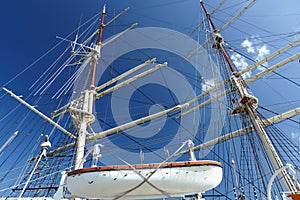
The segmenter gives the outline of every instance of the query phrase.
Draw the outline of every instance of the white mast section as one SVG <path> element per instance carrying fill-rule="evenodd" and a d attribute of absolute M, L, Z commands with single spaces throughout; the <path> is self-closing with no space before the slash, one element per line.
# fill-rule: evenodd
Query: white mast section
<path fill-rule="evenodd" d="M 273 164 L 276 170 L 284 166 L 276 150 L 267 134 L 260 123 L 259 124 L 259 119 L 255 114 L 250 105 L 246 104 L 247 111 L 258 135 L 263 145 Z M 283 170 L 280 175 L 281 175 L 282 181 L 286 189 L 288 189 L 292 191 L 296 191 L 296 188 L 292 181 L 290 177 L 287 173 L 286 170 Z"/>
<path fill-rule="evenodd" d="M 78 169 L 83 168 L 83 164 L 82 159 L 84 156 L 84 150 L 86 141 L 87 129 L 88 124 L 92 122 L 94 118 L 92 112 L 93 96 L 94 92 L 91 88 L 91 90 L 88 90 L 84 91 L 83 101 L 83 105 L 81 109 L 75 109 L 70 111 L 72 116 L 75 121 L 75 124 L 78 124 L 78 132 L 77 145 L 76 152 L 75 167 L 73 168 Z"/>
<path fill-rule="evenodd" d="M 24 193 L 34 173 L 37 168 L 37 167 L 41 160 L 44 155 L 46 158 L 46 149 L 43 149 L 40 155 L 39 156 L 39 157 L 31 173 L 30 173 L 29 177 L 24 186 L 17 200 L 22 200 L 22 196 Z"/>
<path fill-rule="evenodd" d="M 240 101 L 242 105 L 241 107 L 244 109 L 249 116 L 251 121 L 264 148 L 275 168 L 276 169 L 283 167 L 283 163 L 277 152 L 264 128 L 263 124 L 262 124 L 260 119 L 255 110 L 255 103 L 253 103 L 251 97 L 244 92 L 246 92 L 245 88 L 242 83 L 242 79 L 239 77 L 235 77 L 234 74 L 231 78 L 232 82 L 235 86 L 240 97 L 240 99 L 245 99 L 245 101 L 244 102 Z M 287 172 L 284 170 L 281 174 L 283 184 L 287 190 L 296 191 L 296 188 Z"/>
<path fill-rule="evenodd" d="M 27 107 L 31 110 L 38 114 L 41 117 L 51 124 L 55 127 L 62 131 L 62 132 L 66 134 L 71 138 L 77 139 L 76 138 L 72 133 L 71 133 L 62 127 L 57 123 L 52 120 L 52 119 L 48 117 L 38 110 L 33 106 L 32 106 L 18 96 L 13 93 L 14 92 L 7 90 L 9 89 L 3 88 L 3 90 L 4 90 L 14 98 Z"/>
<path fill-rule="evenodd" d="M 102 43 L 102 38 L 103 28 L 105 27 L 104 20 L 106 12 L 106 7 L 104 5 L 101 17 L 101 22 L 99 30 L 95 33 L 99 33 L 98 42 L 96 46 L 91 51 L 93 52 L 89 55 L 94 59 L 92 59 L 91 80 L 90 89 L 85 91 L 83 95 L 83 102 L 80 108 L 65 108 L 70 111 L 71 115 L 77 126 L 78 130 L 78 136 L 76 146 L 77 146 L 76 150 L 75 169 L 83 168 L 84 163 L 83 160 L 87 134 L 88 134 L 87 127 L 90 123 L 92 123 L 95 118 L 92 112 L 93 110 L 94 98 L 97 98 L 97 94 L 95 88 L 95 81 L 97 62 L 101 55 L 101 48 L 106 45 L 110 43 L 123 35 L 136 26 L 138 24 L 133 24 L 128 28 L 114 37 L 110 39 L 104 43 Z M 121 14 L 115 18 L 116 19 L 123 14 Z M 65 114 L 65 111 L 60 112 Z M 127 11 L 126 9 L 123 13 Z"/>
<path fill-rule="evenodd" d="M 62 115 L 69 111 L 69 108 L 75 105 L 76 105 L 76 107 L 81 105 L 81 101 L 83 100 L 83 95 L 78 98 L 74 100 L 60 108 L 56 110 L 51 113 L 52 117 L 52 119 L 53 119 Z"/>
<path fill-rule="evenodd" d="M 106 12 L 106 7 L 104 4 L 101 17 L 101 23 L 99 29 L 99 34 L 98 41 L 96 45 L 89 56 L 91 56 L 92 60 L 91 65 L 91 78 L 90 89 L 84 91 L 83 96 L 83 100 L 81 108 L 70 109 L 70 113 L 77 126 L 78 130 L 78 136 L 76 146 L 76 154 L 74 170 L 78 169 L 83 168 L 84 162 L 81 161 L 84 157 L 84 153 L 86 141 L 86 137 L 88 133 L 87 128 L 88 124 L 92 123 L 95 117 L 92 113 L 93 109 L 93 105 L 95 90 L 95 76 L 96 72 L 97 62 L 100 57 L 101 53 L 102 41 L 102 34 L 104 26 L 104 19 Z"/>

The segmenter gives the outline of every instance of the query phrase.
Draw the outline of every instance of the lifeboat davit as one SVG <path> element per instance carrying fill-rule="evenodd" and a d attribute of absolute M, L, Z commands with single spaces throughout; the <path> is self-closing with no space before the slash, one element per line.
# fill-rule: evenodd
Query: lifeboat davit
<path fill-rule="evenodd" d="M 79 169 L 68 172 L 66 181 L 68 190 L 69 190 L 73 196 L 94 199 L 110 199 L 124 195 L 124 198 L 163 198 L 169 196 L 174 197 L 178 197 L 191 194 L 203 193 L 219 185 L 222 179 L 222 166 L 219 162 L 207 160 L 202 160 L 200 161 L 178 162 L 172 162 L 161 164 L 143 164 L 131 166 L 105 166 Z"/>

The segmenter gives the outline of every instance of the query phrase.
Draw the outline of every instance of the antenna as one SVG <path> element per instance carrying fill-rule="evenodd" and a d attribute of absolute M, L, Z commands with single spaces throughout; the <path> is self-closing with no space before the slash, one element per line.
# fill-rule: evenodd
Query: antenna
<path fill-rule="evenodd" d="M 81 15 L 77 30 L 74 42 L 72 43 L 71 44 L 72 48 L 71 53 L 73 56 L 75 53 L 75 48 L 78 38 L 78 36 L 81 24 L 82 20 L 82 16 Z"/>

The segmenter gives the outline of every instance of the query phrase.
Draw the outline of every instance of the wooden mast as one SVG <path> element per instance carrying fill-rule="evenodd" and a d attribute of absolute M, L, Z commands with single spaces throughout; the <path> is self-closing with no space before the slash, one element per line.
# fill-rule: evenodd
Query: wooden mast
<path fill-rule="evenodd" d="M 220 49 L 230 68 L 234 75 L 235 73 L 236 75 L 236 71 L 234 65 L 229 56 L 225 48 L 224 47 L 224 43 L 223 39 L 219 33 L 219 32 L 212 20 L 209 13 L 207 11 L 202 1 L 203 0 L 200 0 L 200 2 L 201 6 L 205 13 L 207 18 L 209 21 L 213 29 L 215 36 L 216 44 L 215 42 L 216 47 Z"/>
<path fill-rule="evenodd" d="M 220 50 L 225 58 L 233 74 L 231 78 L 231 82 L 236 86 L 238 93 L 241 99 L 240 103 L 243 108 L 249 116 L 252 123 L 267 153 L 276 169 L 282 168 L 284 166 L 278 154 L 269 137 L 265 131 L 264 128 L 260 122 L 259 116 L 257 115 L 254 104 L 252 101 L 256 99 L 254 96 L 248 94 L 242 82 L 241 78 L 237 72 L 224 46 L 224 41 L 222 36 L 217 32 L 219 32 L 212 20 L 204 5 L 202 0 L 200 0 L 200 4 L 208 19 L 213 29 L 215 35 L 214 36 L 215 42 L 214 47 Z M 281 173 L 282 180 L 286 190 L 291 191 L 296 191 L 296 188 L 290 177 L 285 169 Z"/>
<path fill-rule="evenodd" d="M 88 125 L 93 122 L 95 118 L 94 117 L 92 113 L 95 90 L 95 82 L 96 68 L 97 62 L 100 56 L 100 52 L 102 43 L 102 34 L 104 26 L 104 19 L 106 10 L 106 6 L 104 5 L 102 12 L 100 28 L 99 29 L 99 33 L 98 42 L 97 44 L 91 53 L 92 61 L 92 70 L 91 77 L 90 90 L 85 90 L 83 93 L 83 104 L 81 109 L 79 110 L 74 110 L 76 109 L 71 110 L 72 115 L 73 113 L 73 117 L 78 123 L 78 136 L 76 145 L 77 147 L 76 152 L 75 167 L 73 168 L 78 169 L 83 168 L 84 160 L 83 161 L 84 156 L 84 152 L 86 140 L 87 130 Z"/>
<path fill-rule="evenodd" d="M 97 61 L 100 56 L 100 51 L 102 43 L 102 39 L 104 24 L 104 20 L 106 12 L 106 7 L 105 4 L 102 11 L 101 22 L 99 29 L 99 34 L 98 41 L 97 45 L 95 49 L 96 50 L 95 54 L 93 58 L 92 72 L 91 83 L 91 90 L 94 90 L 95 88 L 95 79 L 96 69 Z"/>

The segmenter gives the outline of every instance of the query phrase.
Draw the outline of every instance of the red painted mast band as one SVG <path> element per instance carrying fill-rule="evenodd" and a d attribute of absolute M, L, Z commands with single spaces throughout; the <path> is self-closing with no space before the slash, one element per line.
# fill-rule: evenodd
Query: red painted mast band
<path fill-rule="evenodd" d="M 101 22 L 101 24 L 99 30 L 99 31 L 98 45 L 101 45 L 102 39 L 102 34 L 104 26 L 104 22 L 105 12 L 105 5 L 102 13 Z"/>
<path fill-rule="evenodd" d="M 98 46 L 100 46 L 102 42 L 102 34 L 104 26 L 104 22 L 105 12 L 106 8 L 105 5 L 104 5 L 101 18 L 101 23 L 99 29 L 99 35 L 98 42 Z M 94 58 L 92 68 L 91 83 L 91 87 L 90 85 L 91 90 L 94 90 L 95 88 L 95 76 L 96 72 L 97 58 Z"/>
<path fill-rule="evenodd" d="M 226 50 L 223 45 L 223 44 L 220 43 L 220 47 L 221 51 L 225 58 L 233 74 L 237 75 L 237 73 L 235 69 L 234 65 L 229 56 Z M 209 21 L 211 25 L 214 30 L 215 33 L 218 33 L 219 32 L 212 20 L 210 15 L 207 11 L 202 1 L 203 0 L 200 0 L 200 2 L 201 6 L 207 17 L 207 18 Z"/>

